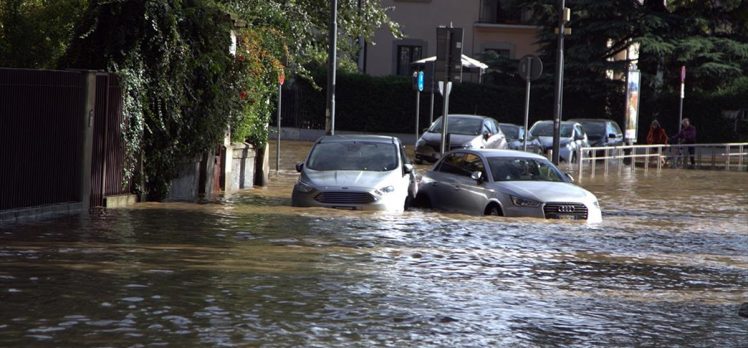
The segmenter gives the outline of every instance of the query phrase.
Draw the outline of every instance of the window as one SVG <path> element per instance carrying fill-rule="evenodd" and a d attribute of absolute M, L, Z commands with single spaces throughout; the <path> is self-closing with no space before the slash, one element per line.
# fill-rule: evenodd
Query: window
<path fill-rule="evenodd" d="M 411 63 L 418 60 L 422 58 L 423 52 L 422 46 L 414 45 L 397 45 L 397 75 L 405 76 L 409 76 L 411 73 Z"/>
<path fill-rule="evenodd" d="M 481 158 L 476 155 L 468 153 L 452 153 L 447 156 L 441 164 L 437 171 L 461 176 L 470 177 L 473 172 L 479 171 L 485 175 L 484 165 Z"/>

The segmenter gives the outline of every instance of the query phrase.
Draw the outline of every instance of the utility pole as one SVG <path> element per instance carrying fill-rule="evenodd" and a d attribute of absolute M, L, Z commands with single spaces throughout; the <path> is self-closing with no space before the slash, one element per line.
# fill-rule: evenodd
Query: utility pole
<path fill-rule="evenodd" d="M 559 0 L 558 10 L 559 20 L 557 46 L 558 46 L 556 63 L 555 86 L 554 96 L 555 101 L 554 106 L 554 122 L 553 137 L 552 162 L 557 165 L 559 164 L 560 138 L 560 128 L 562 116 L 563 90 L 564 42 L 565 28 L 565 24 L 570 18 L 570 11 L 565 6 L 565 0 Z"/>
<path fill-rule="evenodd" d="M 325 131 L 327 135 L 333 135 L 335 128 L 335 96 L 336 74 L 337 61 L 336 57 L 337 39 L 337 0 L 331 0 L 331 12 L 329 30 L 328 72 L 327 73 L 327 94 L 326 119 Z"/>

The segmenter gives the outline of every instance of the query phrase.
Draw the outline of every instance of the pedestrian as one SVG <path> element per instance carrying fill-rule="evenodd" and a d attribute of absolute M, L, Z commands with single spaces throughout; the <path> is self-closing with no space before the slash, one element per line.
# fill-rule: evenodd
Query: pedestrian
<path fill-rule="evenodd" d="M 664 144 L 664 145 L 668 144 L 668 138 L 667 134 L 663 128 L 662 128 L 657 120 L 653 120 L 650 125 L 646 140 L 647 140 L 647 144 Z"/>
<path fill-rule="evenodd" d="M 660 144 L 663 145 L 668 145 L 668 136 L 663 127 L 662 128 L 657 120 L 653 120 L 650 125 L 646 139 L 647 144 L 654 145 Z M 667 162 L 665 157 L 663 156 L 659 158 L 660 165 L 663 165 Z"/>
<path fill-rule="evenodd" d="M 696 140 L 696 129 L 690 122 L 689 118 L 683 118 L 681 124 L 681 128 L 679 132 L 675 137 L 679 144 L 694 144 Z M 695 158 L 694 156 L 695 152 L 695 147 L 689 145 L 688 149 L 691 167 L 695 167 Z"/>

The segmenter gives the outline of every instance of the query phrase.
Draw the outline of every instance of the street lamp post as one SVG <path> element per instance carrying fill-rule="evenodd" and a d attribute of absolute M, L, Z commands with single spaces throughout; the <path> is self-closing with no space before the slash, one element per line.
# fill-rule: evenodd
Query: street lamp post
<path fill-rule="evenodd" d="M 562 114 L 563 92 L 563 66 L 564 52 L 563 54 L 564 39 L 565 23 L 568 19 L 569 13 L 565 7 L 565 0 L 559 0 L 558 10 L 559 14 L 558 40 L 557 46 L 558 46 L 556 63 L 555 86 L 554 97 L 555 101 L 554 106 L 554 120 L 553 137 L 552 158 L 552 162 L 557 165 L 559 164 L 560 136 L 560 129 Z"/>
<path fill-rule="evenodd" d="M 327 86 L 326 126 L 325 127 L 327 135 L 333 135 L 335 128 L 335 95 L 336 73 L 337 60 L 336 57 L 337 35 L 337 0 L 331 0 L 331 12 L 329 30 L 329 44 L 328 61 Z"/>

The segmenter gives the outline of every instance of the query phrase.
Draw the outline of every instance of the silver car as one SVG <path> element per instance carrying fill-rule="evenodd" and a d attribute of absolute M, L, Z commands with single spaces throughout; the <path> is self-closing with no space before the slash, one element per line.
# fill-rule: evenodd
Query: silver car
<path fill-rule="evenodd" d="M 449 134 L 447 151 L 452 149 L 471 148 L 483 148 L 504 149 L 508 147 L 507 141 L 496 120 L 490 117 L 477 115 L 450 114 L 448 117 L 447 132 Z M 440 156 L 441 151 L 442 125 L 442 117 L 438 117 L 432 124 L 421 136 L 416 143 L 415 150 L 416 163 L 421 163 L 422 161 L 435 162 Z"/>
<path fill-rule="evenodd" d="M 588 138 L 580 123 L 568 121 L 562 121 L 560 125 L 559 152 L 559 161 L 570 163 L 576 162 L 577 153 L 580 148 L 590 147 Z M 530 128 L 529 133 L 533 136 L 538 138 L 545 149 L 553 149 L 553 121 L 549 120 L 542 121 L 538 121 Z"/>
<path fill-rule="evenodd" d="M 391 136 L 361 135 L 335 135 L 320 137 L 314 144 L 305 161 L 297 164 L 296 168 L 300 175 L 292 193 L 292 205 L 302 207 L 315 206 L 359 210 L 379 210 L 402 211 L 409 206 L 416 194 L 417 187 L 414 169 L 405 154 L 404 148 L 399 139 Z"/>
<path fill-rule="evenodd" d="M 527 142 L 526 147 L 528 152 L 540 154 L 544 154 L 545 152 L 544 148 L 540 141 L 535 137 L 525 132 L 525 127 L 509 123 L 499 123 L 500 128 L 504 134 L 507 140 L 509 149 L 518 150 L 524 150 L 525 146 L 525 141 Z"/>
<path fill-rule="evenodd" d="M 552 219 L 562 219 L 583 220 L 591 223 L 602 222 L 602 216 L 596 195 L 573 183 L 569 175 L 562 172 L 543 156 L 515 150 L 484 150 L 456 150 L 448 153 L 421 177 L 416 201 L 423 206 L 475 215 L 494 215 L 514 217 L 534 217 Z"/>

